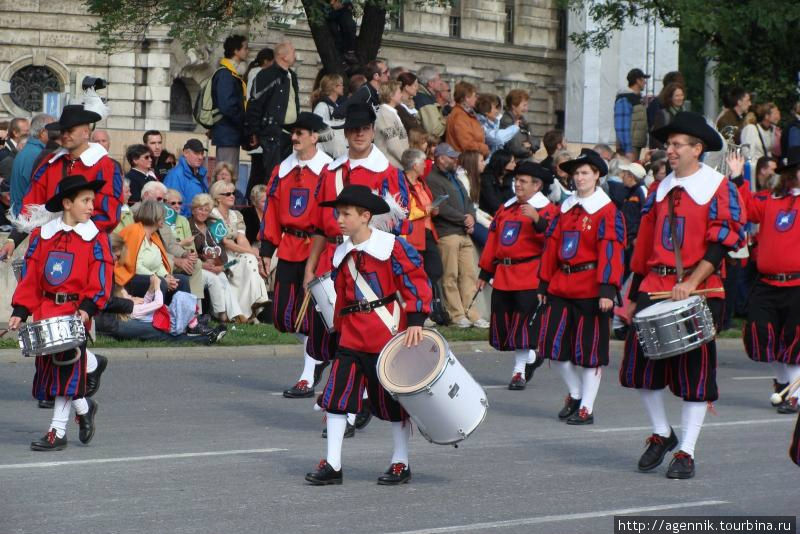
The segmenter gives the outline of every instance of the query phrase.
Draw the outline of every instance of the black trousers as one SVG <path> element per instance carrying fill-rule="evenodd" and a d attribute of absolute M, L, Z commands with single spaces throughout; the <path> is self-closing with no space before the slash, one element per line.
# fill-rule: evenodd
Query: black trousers
<path fill-rule="evenodd" d="M 125 288 L 131 296 L 144 297 L 149 288 L 150 282 L 150 277 L 146 275 L 134 275 L 126 285 Z M 164 304 L 169 305 L 172 299 L 173 294 L 178 291 L 190 292 L 189 276 L 181 274 L 172 274 L 179 282 L 176 290 L 169 290 L 165 280 L 161 278 L 161 290 L 164 297 Z"/>

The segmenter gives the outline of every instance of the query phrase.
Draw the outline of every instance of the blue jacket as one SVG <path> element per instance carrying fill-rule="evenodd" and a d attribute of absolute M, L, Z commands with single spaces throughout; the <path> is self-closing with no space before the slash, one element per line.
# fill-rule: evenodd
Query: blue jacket
<path fill-rule="evenodd" d="M 244 99 L 241 79 L 235 78 L 227 68 L 221 68 L 214 75 L 212 82 L 212 97 L 214 105 L 223 116 L 211 129 L 211 135 L 212 143 L 218 147 L 232 147 L 241 145 L 245 118 Z"/>
<path fill-rule="evenodd" d="M 198 194 L 209 192 L 206 176 L 207 172 L 204 167 L 200 167 L 195 175 L 183 156 L 181 156 L 175 167 L 169 171 L 164 180 L 164 185 L 168 188 L 174 189 L 180 192 L 183 198 L 183 204 L 181 210 L 181 214 L 187 217 L 191 217 L 191 207 L 192 199 Z"/>
<path fill-rule="evenodd" d="M 10 181 L 11 208 L 14 215 L 19 215 L 22 208 L 24 197 L 30 188 L 30 181 L 33 170 L 33 166 L 37 157 L 45 148 L 43 143 L 37 138 L 29 138 L 28 142 L 16 156 L 13 163 Z"/>

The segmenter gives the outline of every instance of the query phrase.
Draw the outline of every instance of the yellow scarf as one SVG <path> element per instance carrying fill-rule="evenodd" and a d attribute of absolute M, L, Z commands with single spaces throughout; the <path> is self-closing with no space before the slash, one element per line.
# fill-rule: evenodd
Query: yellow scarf
<path fill-rule="evenodd" d="M 244 107 L 246 108 L 247 102 L 247 83 L 241 76 L 236 69 L 235 66 L 231 60 L 227 58 L 222 58 L 220 61 L 220 65 L 230 71 L 235 78 L 239 80 L 242 85 L 242 90 Z"/>

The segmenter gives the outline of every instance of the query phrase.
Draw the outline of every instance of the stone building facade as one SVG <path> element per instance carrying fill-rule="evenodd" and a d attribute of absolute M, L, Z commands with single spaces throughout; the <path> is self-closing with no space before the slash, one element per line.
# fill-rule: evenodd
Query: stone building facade
<path fill-rule="evenodd" d="M 221 55 L 221 45 L 212 50 L 192 51 L 187 54 L 163 32 L 153 31 L 141 47 L 109 55 L 100 50 L 90 29 L 93 19 L 86 15 L 81 0 L 16 0 L 0 4 L 0 32 L 4 37 L 0 53 L 0 121 L 16 116 L 29 116 L 40 109 L 41 91 L 72 92 L 86 74 L 107 79 L 110 85 L 99 93 L 107 99 L 112 113 L 102 126 L 116 130 L 140 132 L 150 128 L 165 131 L 194 131 L 190 108 L 201 81 L 211 74 Z M 387 26 L 379 56 L 393 66 L 404 66 L 412 71 L 424 65 L 437 65 L 449 81 L 467 80 L 477 85 L 480 91 L 490 91 L 503 95 L 513 88 L 523 88 L 531 94 L 529 118 L 537 135 L 563 122 L 566 60 L 566 16 L 554 6 L 554 0 L 457 0 L 447 7 L 416 6 L 412 1 L 392 17 Z M 249 36 L 251 51 L 288 39 L 298 48 L 298 70 L 304 107 L 320 63 L 307 27 L 301 16 L 287 27 L 275 28 L 265 21 L 236 30 Z M 111 151 L 118 154 L 123 148 L 115 145 Z"/>

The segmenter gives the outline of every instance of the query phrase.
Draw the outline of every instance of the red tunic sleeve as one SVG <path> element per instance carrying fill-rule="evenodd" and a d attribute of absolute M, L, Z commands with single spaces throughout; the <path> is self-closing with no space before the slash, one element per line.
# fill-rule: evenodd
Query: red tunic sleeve
<path fill-rule="evenodd" d="M 483 273 L 486 273 L 490 276 L 480 276 L 487 281 L 494 275 L 497 266 L 494 262 L 497 256 L 498 234 L 498 223 L 502 220 L 505 208 L 501 207 L 495 215 L 490 225 L 488 233 L 487 241 L 485 245 L 479 261 L 479 267 Z"/>
<path fill-rule="evenodd" d="M 281 231 L 279 218 L 280 206 L 280 196 L 278 172 L 279 166 L 275 166 L 267 186 L 267 194 L 265 198 L 264 213 L 259 233 L 259 241 L 261 241 L 261 255 L 271 257 L 274 251 L 280 243 L 282 231 Z"/>
<path fill-rule="evenodd" d="M 601 297 L 612 298 L 621 285 L 624 272 L 624 260 L 623 256 L 626 243 L 626 230 L 623 214 L 611 202 L 604 210 L 604 215 L 599 224 L 598 228 L 597 255 L 598 259 L 597 280 L 601 287 Z M 604 290 L 603 286 L 614 286 L 614 291 Z"/>
<path fill-rule="evenodd" d="M 655 203 L 656 194 L 654 190 L 647 198 L 642 209 L 642 216 L 638 232 L 630 265 L 632 272 L 642 276 L 646 276 L 648 272 L 647 264 L 650 254 L 653 249 L 656 224 L 657 220 L 656 216 Z"/>
<path fill-rule="evenodd" d="M 724 178 L 711 201 L 708 212 L 708 223 L 706 233 L 706 242 L 711 243 L 718 243 L 726 248 L 736 250 L 745 244 L 745 237 L 744 226 L 746 222 L 746 211 L 738 191 L 734 183 Z"/>
<path fill-rule="evenodd" d="M 426 317 L 430 312 L 430 306 L 432 298 L 432 289 L 427 275 L 424 270 L 421 258 L 415 249 L 404 239 L 399 237 L 395 239 L 394 246 L 390 260 L 395 283 L 405 303 L 404 309 L 406 313 L 408 326 L 422 326 Z"/>
<path fill-rule="evenodd" d="M 14 292 L 12 299 L 13 315 L 25 320 L 40 307 L 43 298 L 40 281 L 43 270 L 41 250 L 41 241 L 40 229 L 36 228 L 30 236 L 29 245 L 25 255 L 25 262 L 23 267 L 22 276 Z"/>
<path fill-rule="evenodd" d="M 539 277 L 541 281 L 540 287 L 546 288 L 555 273 L 558 269 L 558 251 L 561 238 L 561 230 L 560 226 L 561 216 L 561 212 L 553 218 L 547 231 L 544 251 L 540 265 Z"/>
<path fill-rule="evenodd" d="M 95 315 L 105 307 L 110 297 L 113 284 L 114 261 L 111 253 L 109 235 L 101 232 L 96 237 L 92 246 L 92 254 L 93 260 L 89 264 L 89 270 L 86 287 L 82 292 L 82 300 L 78 308 L 85 311 L 91 316 Z"/>
<path fill-rule="evenodd" d="M 112 232 L 119 223 L 122 201 L 123 180 L 119 168 L 109 156 L 105 156 L 98 162 L 99 168 L 95 180 L 105 180 L 104 185 L 96 195 L 94 203 L 94 213 L 92 219 L 98 229 L 102 232 Z"/>

